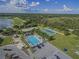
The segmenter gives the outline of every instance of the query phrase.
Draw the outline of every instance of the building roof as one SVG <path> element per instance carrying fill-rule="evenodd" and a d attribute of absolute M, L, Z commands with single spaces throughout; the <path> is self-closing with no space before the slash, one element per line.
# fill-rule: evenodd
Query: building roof
<path fill-rule="evenodd" d="M 57 33 L 55 31 L 49 28 L 43 28 L 45 29 L 41 29 L 41 31 L 49 36 L 53 36 Z"/>

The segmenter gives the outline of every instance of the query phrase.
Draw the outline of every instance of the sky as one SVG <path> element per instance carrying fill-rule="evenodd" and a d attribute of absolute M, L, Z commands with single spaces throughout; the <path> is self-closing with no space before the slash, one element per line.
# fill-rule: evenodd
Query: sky
<path fill-rule="evenodd" d="M 0 0 L 0 13 L 44 13 L 57 14 L 79 14 L 79 0 Z"/>

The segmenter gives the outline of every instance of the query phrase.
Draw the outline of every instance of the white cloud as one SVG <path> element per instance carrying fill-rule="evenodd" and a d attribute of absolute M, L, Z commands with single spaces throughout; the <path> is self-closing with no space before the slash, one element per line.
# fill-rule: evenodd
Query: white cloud
<path fill-rule="evenodd" d="M 33 2 L 30 4 L 29 5 L 28 0 L 9 0 L 11 1 L 6 4 L 7 5 L 4 4 L 0 5 L 0 14 L 1 12 L 4 13 L 16 13 L 23 12 L 21 13 L 26 12 L 27 9 L 28 11 L 31 7 L 36 6 L 37 6 L 41 3 L 37 2 Z M 5 0 L 5 1 L 6 1 L 7 0 Z M 19 4 L 18 5 L 18 3 L 19 3 Z"/>
<path fill-rule="evenodd" d="M 16 1 L 18 0 L 10 0 L 10 2 L 5 5 L 3 4 L 4 5 L 0 5 L 0 14 L 1 12 L 4 13 L 15 13 L 26 12 L 23 10 L 26 6 L 27 9 L 27 5 L 24 5 L 20 7 L 16 6 L 17 2 L 21 1 L 23 2 L 21 3 L 24 3 L 24 0 L 22 1 L 22 0 Z"/>
<path fill-rule="evenodd" d="M 62 9 L 53 9 L 53 11 L 58 12 L 66 12 L 74 10 L 70 8 L 64 4 Z"/>
<path fill-rule="evenodd" d="M 68 7 L 64 4 L 63 6 L 63 10 L 66 11 L 72 11 L 72 9 Z"/>
<path fill-rule="evenodd" d="M 37 6 L 41 3 L 37 2 L 32 2 L 30 6 L 32 7 Z"/>
<path fill-rule="evenodd" d="M 14 5 L 15 3 L 16 5 L 16 0 L 10 0 L 10 4 Z"/>
<path fill-rule="evenodd" d="M 23 8 L 27 8 L 28 4 L 28 1 L 26 0 L 11 0 L 10 4 L 14 5 L 14 6 Z"/>
<path fill-rule="evenodd" d="M 36 4 L 39 5 L 41 3 L 37 2 Z"/>
<path fill-rule="evenodd" d="M 50 10 L 46 9 L 43 9 L 44 12 L 48 12 Z"/>
<path fill-rule="evenodd" d="M 22 12 L 22 10 L 14 7 L 15 6 L 8 5 L 6 6 L 2 5 L 4 6 L 0 6 L 0 13 L 18 13 Z"/>

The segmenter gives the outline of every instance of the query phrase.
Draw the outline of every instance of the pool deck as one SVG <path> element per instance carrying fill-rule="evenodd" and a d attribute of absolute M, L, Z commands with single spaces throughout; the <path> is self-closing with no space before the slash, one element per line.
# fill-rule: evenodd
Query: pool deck
<path fill-rule="evenodd" d="M 57 59 L 57 57 L 60 59 L 72 59 L 72 58 L 57 48 L 53 45 L 48 42 L 44 42 L 46 43 L 42 43 L 45 45 L 40 47 L 42 48 L 34 47 L 36 48 L 33 48 L 34 51 L 32 55 L 34 57 L 37 59 L 43 59 L 45 57 L 48 59 Z M 42 41 L 42 38 L 38 35 L 36 35 L 36 37 L 41 39 Z"/>
<path fill-rule="evenodd" d="M 26 37 L 26 40 L 27 42 L 32 47 L 36 46 L 40 44 L 43 42 L 42 38 L 40 36 L 37 35 L 30 35 Z M 31 40 L 30 40 L 31 42 L 28 41 L 30 39 L 29 36 L 34 36 L 35 40 L 36 40 L 36 43 L 35 42 L 32 42 L 34 40 L 32 37 Z M 32 43 L 34 43 L 32 44 Z M 34 45 L 33 45 L 34 44 Z"/>

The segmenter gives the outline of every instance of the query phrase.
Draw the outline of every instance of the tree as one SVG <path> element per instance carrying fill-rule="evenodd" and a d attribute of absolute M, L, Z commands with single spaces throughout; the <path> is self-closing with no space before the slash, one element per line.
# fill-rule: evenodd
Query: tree
<path fill-rule="evenodd" d="M 16 32 L 11 28 L 6 28 L 5 30 L 4 28 L 2 34 L 7 35 L 12 35 Z"/>
<path fill-rule="evenodd" d="M 79 36 L 79 30 L 74 30 L 73 33 L 78 36 Z"/>
<path fill-rule="evenodd" d="M 64 34 L 66 35 L 70 35 L 71 34 L 69 30 L 64 30 Z"/>
<path fill-rule="evenodd" d="M 0 43 L 1 45 L 4 39 L 0 37 Z"/>
<path fill-rule="evenodd" d="M 49 41 L 55 40 L 55 39 L 52 35 L 50 38 L 49 36 Z"/>
<path fill-rule="evenodd" d="M 23 26 L 25 21 L 22 19 L 18 17 L 14 17 L 16 18 L 13 18 L 13 24 L 15 28 L 17 28 L 15 27 L 21 28 L 22 24 Z"/>

